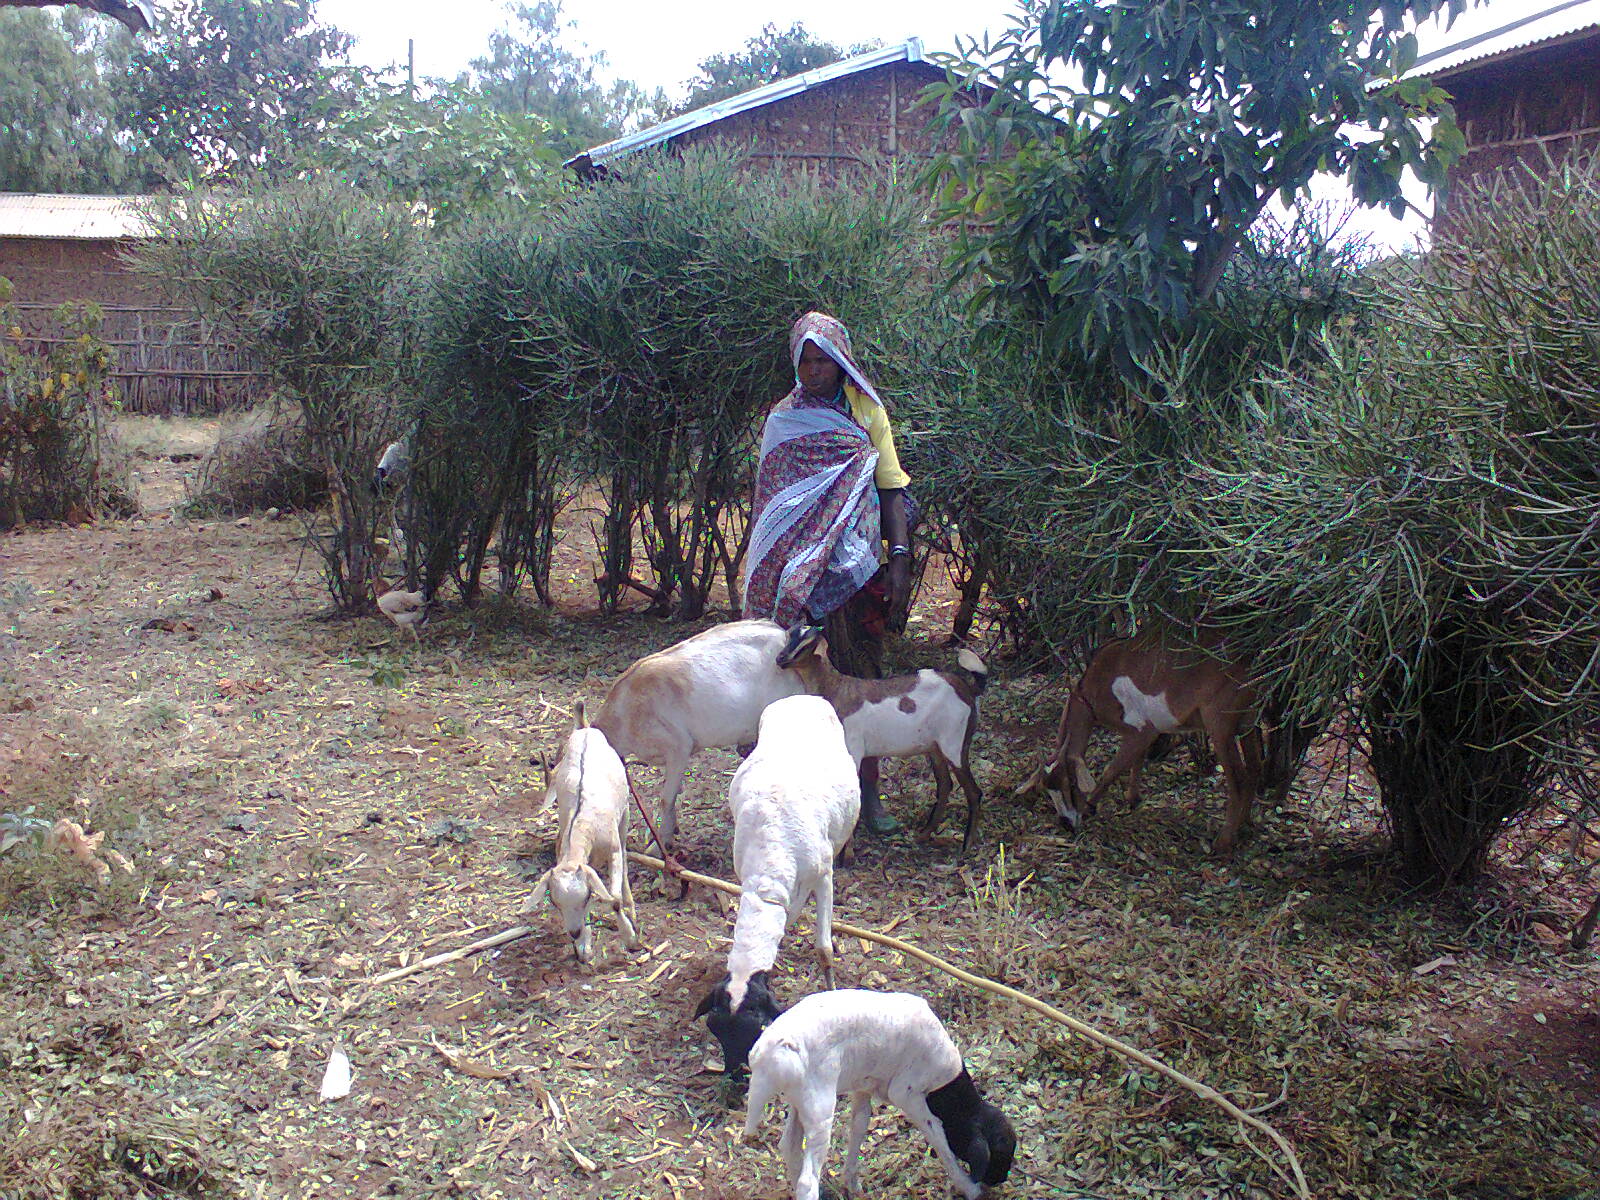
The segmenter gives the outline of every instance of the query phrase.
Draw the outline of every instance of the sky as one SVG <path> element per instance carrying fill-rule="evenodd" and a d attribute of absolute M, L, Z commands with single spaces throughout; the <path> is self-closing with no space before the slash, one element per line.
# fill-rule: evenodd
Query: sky
<path fill-rule="evenodd" d="M 612 77 L 634 80 L 650 92 L 659 86 L 678 97 L 702 58 L 740 48 L 768 22 L 784 30 L 798 20 L 814 35 L 842 46 L 877 39 L 888 45 L 918 35 L 928 51 L 954 50 L 958 38 L 968 40 L 998 33 L 1014 22 L 1018 0 L 703 0 L 678 6 L 658 0 L 566 0 L 564 14 L 572 23 L 568 46 L 606 55 Z M 452 77 L 486 49 L 489 34 L 505 22 L 502 0 L 318 0 L 320 18 L 358 37 L 355 58 L 370 65 L 405 64 L 408 38 L 414 39 L 417 75 Z M 1417 34 L 1423 54 L 1552 6 L 1560 0 L 1496 0 L 1472 7 L 1447 30 L 1437 22 L 1426 22 Z M 1414 214 L 1402 221 L 1365 209 L 1351 223 L 1379 246 L 1396 250 L 1418 238 L 1424 219 Z M 1573 24 L 1600 19 L 1600 0 L 1590 0 L 1554 19 Z M 1341 184 L 1324 182 L 1314 190 L 1337 202 L 1344 193 Z M 1408 189 L 1412 202 L 1426 211 L 1430 205 L 1420 184 Z"/>

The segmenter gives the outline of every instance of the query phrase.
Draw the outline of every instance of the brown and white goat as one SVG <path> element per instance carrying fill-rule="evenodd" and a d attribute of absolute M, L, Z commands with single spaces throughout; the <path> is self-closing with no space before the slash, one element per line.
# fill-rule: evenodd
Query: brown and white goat
<path fill-rule="evenodd" d="M 1126 794 L 1130 808 L 1140 802 L 1140 770 L 1153 743 L 1164 733 L 1204 730 L 1223 772 L 1229 800 L 1222 832 L 1213 849 L 1222 857 L 1231 854 L 1242 826 L 1247 822 L 1261 775 L 1260 734 L 1254 727 L 1240 737 L 1240 728 L 1252 719 L 1257 702 L 1244 668 L 1205 649 L 1178 649 L 1153 632 L 1105 644 L 1095 655 L 1063 708 L 1055 756 L 1038 769 L 1018 790 L 1026 793 L 1043 785 L 1064 825 L 1075 829 L 1084 815 L 1092 815 L 1102 794 L 1125 772 L 1129 775 Z M 1118 751 L 1097 783 L 1083 758 L 1091 729 L 1098 724 L 1121 735 Z"/>
<path fill-rule="evenodd" d="M 796 628 L 777 660 L 779 666 L 791 670 L 803 681 L 807 692 L 827 698 L 843 723 L 847 746 L 859 767 L 862 758 L 927 756 L 935 777 L 936 800 L 925 821 L 924 832 L 932 832 L 944 818 L 950 793 L 952 772 L 963 789 L 968 804 L 962 851 L 971 847 L 981 813 L 982 793 L 971 770 L 971 741 L 977 725 L 979 698 L 987 683 L 987 668 L 980 658 L 969 650 L 959 650 L 958 662 L 970 677 L 928 669 L 885 679 L 862 679 L 841 674 L 828 660 L 826 642 L 820 629 Z"/>

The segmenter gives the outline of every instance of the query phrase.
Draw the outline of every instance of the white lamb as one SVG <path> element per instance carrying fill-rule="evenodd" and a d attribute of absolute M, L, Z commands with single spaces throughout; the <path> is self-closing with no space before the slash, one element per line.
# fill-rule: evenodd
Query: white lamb
<path fill-rule="evenodd" d="M 829 987 L 834 981 L 832 936 L 833 862 L 851 836 L 860 812 L 860 787 L 855 765 L 846 748 L 843 729 L 832 707 L 820 697 L 796 696 L 776 701 L 761 716 L 757 746 L 733 777 L 729 798 L 734 820 L 734 863 L 742 889 L 726 977 L 702 1001 L 694 1015 L 708 1017 L 708 1026 L 721 1045 L 727 1070 L 737 1078 L 759 1033 L 780 1011 L 767 983 L 784 931 L 810 897 L 816 897 L 816 947 Z"/>
<path fill-rule="evenodd" d="M 805 692 L 804 679 L 776 665 L 787 636 L 782 627 L 769 620 L 744 620 L 721 625 L 634 662 L 612 686 L 594 722 L 622 757 L 661 767 L 664 776 L 657 811 L 657 833 L 669 849 L 676 833 L 676 802 L 691 756 L 706 748 L 730 747 L 754 741 L 763 710 L 773 701 Z"/>
<path fill-rule="evenodd" d="M 586 917 L 594 898 L 612 906 L 626 947 L 638 946 L 635 908 L 627 873 L 626 844 L 629 786 L 622 761 L 599 729 L 589 727 L 580 703 L 574 729 L 554 767 L 546 767 L 547 787 L 558 803 L 557 864 L 538 879 L 522 911 L 536 912 L 547 892 L 559 912 L 578 959 L 588 963 L 593 957 L 593 941 Z M 601 880 L 601 872 L 609 873 L 609 886 Z"/>
<path fill-rule="evenodd" d="M 847 1193 L 857 1190 L 860 1147 L 868 1127 L 873 1099 L 885 1100 L 901 1110 L 930 1142 L 954 1187 L 969 1200 L 1007 1178 L 1015 1151 L 1015 1134 L 1002 1112 L 979 1094 L 955 1045 L 925 1000 L 912 994 L 843 989 L 809 995 L 774 1020 L 750 1052 L 751 1078 L 744 1138 L 754 1138 L 769 1100 L 782 1097 L 790 1111 L 779 1145 L 796 1200 L 817 1200 L 838 1095 L 849 1094 L 854 1102 L 843 1183 Z"/>

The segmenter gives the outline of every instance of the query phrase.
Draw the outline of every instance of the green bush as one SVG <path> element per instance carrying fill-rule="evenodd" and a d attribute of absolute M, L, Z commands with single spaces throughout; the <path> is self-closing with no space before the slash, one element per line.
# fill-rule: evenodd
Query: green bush
<path fill-rule="evenodd" d="M 68 303 L 55 310 L 54 321 L 64 334 L 41 355 L 23 348 L 23 334 L 10 308 L 12 284 L 0 278 L 0 527 L 19 525 L 30 520 L 89 520 L 109 510 L 125 514 L 134 510 L 125 463 L 116 453 L 108 419 L 111 409 L 108 381 L 113 361 L 112 350 L 97 336 L 103 316 L 97 304 Z"/>
<path fill-rule="evenodd" d="M 1055 649 L 1070 650 L 1096 642 L 1112 627 L 1153 619 L 1224 636 L 1233 654 L 1251 661 L 1273 706 L 1315 724 L 1348 704 L 1381 792 L 1402 869 L 1415 880 L 1437 883 L 1473 877 L 1505 823 L 1555 797 L 1574 804 L 1597 704 L 1600 661 L 1600 423 L 1600 299 L 1591 282 L 1592 249 L 1600 235 L 1600 175 L 1574 166 L 1501 182 L 1457 224 L 1456 240 L 1420 261 L 1360 272 L 1301 237 L 1266 246 L 1239 262 L 1195 339 L 1165 349 L 1143 390 L 1094 373 L 1032 371 L 1025 330 L 1002 330 L 1003 354 L 974 349 L 966 375 L 943 376 L 919 471 L 955 500 L 963 534 L 981 543 L 994 567 L 994 583 Z M 1006 400 L 989 404 L 972 392 L 986 377 Z"/>
<path fill-rule="evenodd" d="M 264 362 L 279 393 L 298 407 L 315 467 L 326 475 L 332 498 L 333 524 L 318 540 L 330 595 L 341 612 L 361 611 L 372 603 L 376 509 L 369 487 L 374 462 L 396 425 L 395 372 L 403 323 L 398 315 L 402 290 L 416 266 L 420 230 L 409 208 L 379 200 L 337 181 L 322 179 L 230 198 L 187 196 L 153 207 L 148 216 L 159 235 L 141 246 L 136 262 L 181 299 L 230 324 L 242 345 Z"/>
<path fill-rule="evenodd" d="M 839 313 L 868 342 L 885 335 L 908 294 L 930 288 L 921 198 L 895 180 L 839 190 L 769 175 L 742 176 L 728 154 L 692 152 L 679 157 L 640 155 L 615 174 L 538 215 L 501 214 L 470 223 L 440 251 L 433 300 L 424 304 L 418 354 L 424 379 L 422 484 L 443 540 L 465 542 L 471 570 L 472 529 L 509 511 L 530 560 L 549 552 L 540 535 L 573 470 L 600 480 L 605 499 L 602 599 L 613 606 L 634 576 L 634 545 L 643 546 L 658 610 L 691 619 L 701 613 L 719 575 L 736 598 L 757 419 L 793 382 L 785 344 L 791 322 L 812 307 Z M 456 509 L 446 493 L 462 479 L 463 464 L 473 464 L 473 499 Z"/>

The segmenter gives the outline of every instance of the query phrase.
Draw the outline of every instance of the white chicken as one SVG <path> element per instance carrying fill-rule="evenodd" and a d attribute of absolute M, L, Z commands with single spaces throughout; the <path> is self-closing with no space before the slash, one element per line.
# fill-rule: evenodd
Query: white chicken
<path fill-rule="evenodd" d="M 390 589 L 378 595 L 377 603 L 381 612 L 400 629 L 409 631 L 420 645 L 419 629 L 427 624 L 435 604 L 425 590 L 409 591 Z"/>

